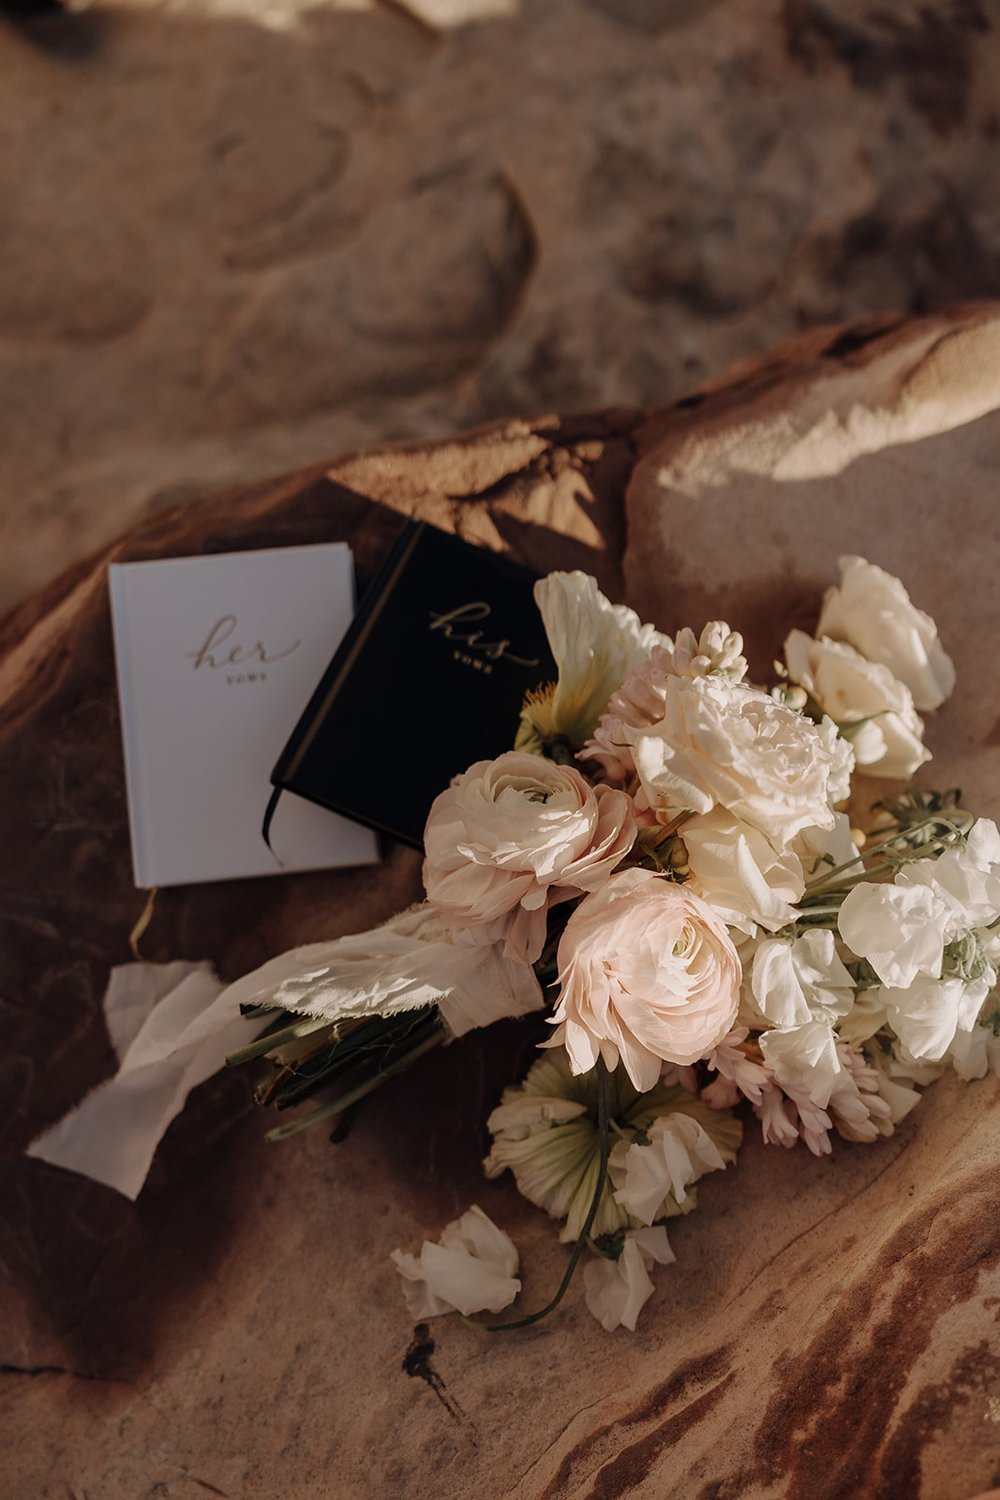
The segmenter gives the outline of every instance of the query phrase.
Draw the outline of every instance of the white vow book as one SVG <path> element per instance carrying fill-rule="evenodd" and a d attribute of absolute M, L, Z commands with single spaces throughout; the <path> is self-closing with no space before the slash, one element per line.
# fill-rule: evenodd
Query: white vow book
<path fill-rule="evenodd" d="M 108 570 L 120 696 L 135 884 L 143 888 L 372 863 L 379 859 L 375 835 L 360 825 L 286 792 L 270 826 L 270 849 L 260 830 L 271 791 L 270 772 L 354 614 L 353 560 L 346 544 L 327 544 L 114 565 Z"/>

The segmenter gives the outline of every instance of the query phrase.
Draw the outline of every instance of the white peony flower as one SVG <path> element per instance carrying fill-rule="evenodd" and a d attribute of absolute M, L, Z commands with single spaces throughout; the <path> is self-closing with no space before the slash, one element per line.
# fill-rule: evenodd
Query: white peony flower
<path fill-rule="evenodd" d="M 610 1170 L 615 1199 L 633 1219 L 648 1226 L 664 1215 L 664 1204 L 669 1194 L 681 1206 L 687 1201 L 687 1188 L 707 1172 L 724 1169 L 727 1163 L 735 1160 L 735 1149 L 723 1153 L 705 1127 L 692 1115 L 678 1111 L 655 1119 L 648 1129 L 646 1143 L 620 1141 L 611 1153 Z"/>
<path fill-rule="evenodd" d="M 870 775 L 893 779 L 908 779 L 931 756 L 923 744 L 923 722 L 916 713 L 909 689 L 883 665 L 870 661 L 849 645 L 828 639 L 815 640 L 796 629 L 787 637 L 783 651 L 791 679 L 805 688 L 850 741 L 857 765 Z"/>
<path fill-rule="evenodd" d="M 614 605 L 600 592 L 594 579 L 580 572 L 555 572 L 537 582 L 534 593 L 559 672 L 554 690 L 535 695 L 524 707 L 515 748 L 539 753 L 547 742 L 562 739 L 578 750 L 593 732 L 613 693 L 654 647 L 666 640 L 653 626 L 643 624 L 635 613 L 624 605 Z"/>
<path fill-rule="evenodd" d="M 585 1301 L 589 1310 L 609 1333 L 621 1325 L 634 1332 L 640 1311 L 655 1289 L 647 1270 L 653 1263 L 668 1264 L 676 1260 L 663 1226 L 627 1231 L 621 1253 L 617 1260 L 594 1258 L 584 1268 Z"/>
<path fill-rule="evenodd" d="M 828 589 L 816 633 L 847 642 L 870 661 L 884 664 L 908 688 L 918 709 L 936 709 L 952 691 L 955 681 L 955 668 L 940 644 L 934 619 L 914 606 L 900 580 L 858 556 L 840 558 L 841 586 Z"/>
<path fill-rule="evenodd" d="M 802 1092 L 821 1110 L 828 1105 L 842 1067 L 834 1032 L 829 1022 L 816 1020 L 791 1028 L 766 1030 L 759 1038 L 760 1049 L 765 1062 L 782 1088 L 791 1093 Z"/>
<path fill-rule="evenodd" d="M 869 962 L 885 986 L 905 991 L 921 974 L 935 977 L 940 976 L 943 956 L 946 909 L 932 886 L 913 884 L 907 885 L 861 882 L 843 899 L 838 918 L 838 928 L 841 936 L 853 953 Z"/>
<path fill-rule="evenodd" d="M 463 930 L 472 942 L 491 944 L 502 941 L 506 957 L 533 964 L 544 950 L 549 906 L 599 888 L 632 847 L 636 831 L 631 800 L 625 793 L 604 786 L 592 787 L 577 769 L 514 750 L 472 766 L 435 799 L 426 822 L 424 876 L 428 901 L 451 926 Z"/>
<path fill-rule="evenodd" d="M 765 939 L 755 950 L 751 974 L 751 991 L 761 1013 L 772 1025 L 785 1028 L 798 1027 L 814 1020 L 830 1021 L 845 1016 L 853 1007 L 855 996 L 854 981 L 836 953 L 834 935 L 828 928 L 811 930 L 791 942 L 780 939 Z"/>
<path fill-rule="evenodd" d="M 833 726 L 817 726 L 761 691 L 717 676 L 693 678 L 672 677 L 667 680 L 663 717 L 658 723 L 635 732 L 632 753 L 645 798 L 663 822 L 686 810 L 706 815 L 719 805 L 761 832 L 778 850 L 783 848 L 799 833 L 808 827 L 833 827 L 834 817 L 830 802 L 830 778 L 838 764 Z"/>
<path fill-rule="evenodd" d="M 777 850 L 765 835 L 724 808 L 716 807 L 709 813 L 688 818 L 680 828 L 690 872 L 689 887 L 717 910 L 727 924 L 751 935 L 757 925 L 774 931 L 794 920 L 794 903 L 801 899 L 805 886 L 801 861 L 791 849 Z"/>
<path fill-rule="evenodd" d="M 478 1206 L 473 1207 L 445 1228 L 438 1243 L 424 1241 L 419 1257 L 396 1249 L 391 1257 L 404 1280 L 404 1294 L 409 1312 L 414 1319 L 421 1320 L 457 1310 L 466 1315 L 486 1310 L 497 1313 L 511 1304 L 520 1290 L 521 1284 L 516 1275 L 519 1263 L 517 1250 L 507 1234 L 498 1228 Z"/>

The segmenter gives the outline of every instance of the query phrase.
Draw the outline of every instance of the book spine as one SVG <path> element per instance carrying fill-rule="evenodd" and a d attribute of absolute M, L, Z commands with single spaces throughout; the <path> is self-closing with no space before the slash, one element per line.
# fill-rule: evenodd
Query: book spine
<path fill-rule="evenodd" d="M 295 792 L 294 778 L 318 731 L 388 601 L 427 524 L 410 519 L 375 579 L 366 592 L 357 614 L 271 773 L 272 784 Z"/>

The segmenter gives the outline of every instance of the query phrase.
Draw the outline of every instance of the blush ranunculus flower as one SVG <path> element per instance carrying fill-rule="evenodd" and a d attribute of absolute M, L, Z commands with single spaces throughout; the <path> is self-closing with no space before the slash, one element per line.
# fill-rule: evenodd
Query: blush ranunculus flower
<path fill-rule="evenodd" d="M 547 909 L 552 905 L 600 888 L 631 847 L 637 832 L 630 799 L 625 793 L 602 786 L 592 787 L 577 770 L 528 753 L 510 751 L 493 760 L 476 763 L 435 800 L 426 825 L 424 879 L 428 901 L 453 928 L 464 931 L 471 942 L 504 942 L 504 955 L 532 964 L 539 958 L 545 942 Z"/>
<path fill-rule="evenodd" d="M 611 876 L 601 891 L 584 898 L 568 922 L 558 949 L 561 994 L 554 1019 L 560 1027 L 548 1045 L 565 1044 L 574 1074 L 591 1070 L 600 1056 L 611 1070 L 621 1061 L 636 1089 L 645 1092 L 656 1086 L 664 1063 L 690 1064 L 706 1056 L 731 1029 L 737 1013 L 742 975 L 739 957 L 720 915 L 686 888 L 644 870 L 630 869 Z"/>

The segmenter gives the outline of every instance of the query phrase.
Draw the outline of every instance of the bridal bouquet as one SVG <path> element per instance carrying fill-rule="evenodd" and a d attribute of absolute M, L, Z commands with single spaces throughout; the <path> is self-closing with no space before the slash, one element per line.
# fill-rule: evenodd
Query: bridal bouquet
<path fill-rule="evenodd" d="M 436 1045 L 507 1017 L 542 1011 L 548 1032 L 525 1079 L 507 1089 L 489 1118 L 488 1177 L 510 1171 L 521 1193 L 558 1221 L 571 1250 L 562 1284 L 546 1307 L 484 1324 L 494 1331 L 533 1322 L 557 1305 L 583 1255 L 585 1303 L 606 1328 L 632 1328 L 653 1287 L 650 1269 L 673 1260 L 666 1222 L 695 1208 L 698 1179 L 735 1161 L 744 1128 L 738 1111 L 756 1118 L 766 1144 L 830 1153 L 832 1133 L 861 1144 L 888 1135 L 919 1101 L 919 1089 L 950 1067 L 965 1079 L 1000 1071 L 1000 1016 L 994 991 L 1000 947 L 1000 832 L 958 807 L 958 793 L 902 792 L 875 805 L 865 834 L 847 816 L 853 770 L 903 783 L 928 759 L 919 712 L 940 706 L 955 677 L 932 620 L 914 606 L 899 580 L 853 556 L 823 602 L 815 636 L 792 631 L 770 688 L 749 684 L 740 635 L 719 621 L 669 638 L 605 598 L 583 573 L 551 574 L 535 588 L 559 674 L 526 700 L 511 751 L 472 766 L 435 800 L 426 827 L 425 900 L 374 931 L 296 950 L 267 966 L 243 1010 L 267 1030 L 230 1061 L 271 1060 L 258 1098 L 284 1109 L 322 1091 L 324 1101 L 270 1133 L 279 1139 L 320 1120 L 341 1126 L 364 1096 Z M 413 1316 L 502 1312 L 519 1294 L 517 1248 L 476 1206 L 415 1253 L 393 1254 Z"/>

